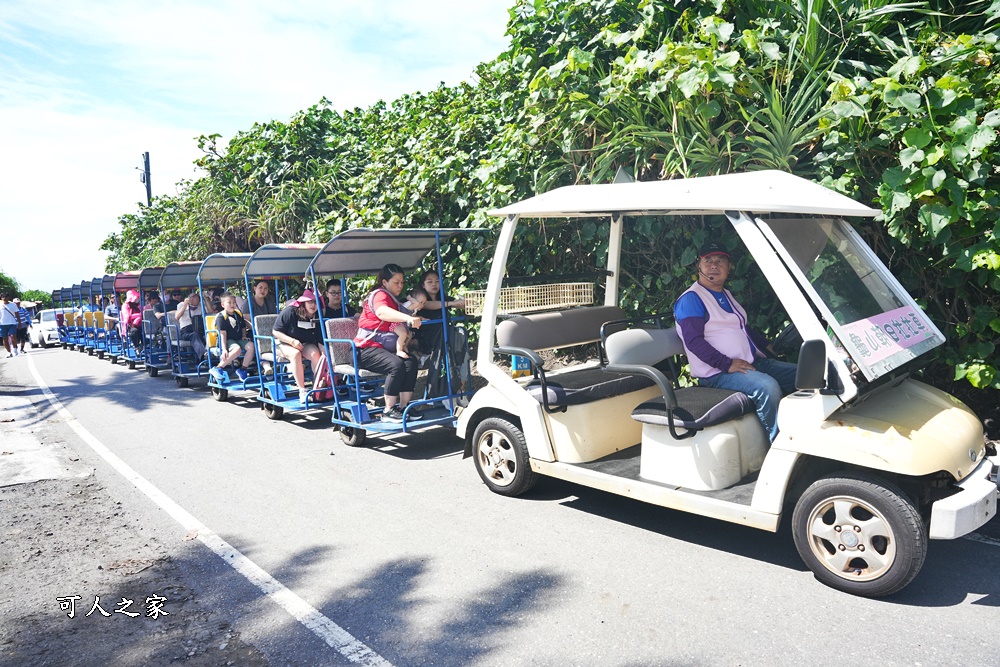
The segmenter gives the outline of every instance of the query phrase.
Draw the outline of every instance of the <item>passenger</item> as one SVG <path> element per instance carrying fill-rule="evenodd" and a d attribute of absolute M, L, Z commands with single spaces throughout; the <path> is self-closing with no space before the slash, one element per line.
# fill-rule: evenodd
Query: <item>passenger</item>
<path fill-rule="evenodd" d="M 17 355 L 16 335 L 18 322 L 17 309 L 10 301 L 7 292 L 0 295 L 0 337 L 7 352 L 7 357 L 9 358 Z"/>
<path fill-rule="evenodd" d="M 260 280 L 255 283 L 249 300 L 245 299 L 238 301 L 237 307 L 246 317 L 271 314 L 277 314 L 276 301 L 270 293 L 270 286 L 268 281 L 264 280 Z"/>
<path fill-rule="evenodd" d="M 319 323 L 318 305 L 314 293 L 307 288 L 301 295 L 281 311 L 273 325 L 273 336 L 279 343 L 279 351 L 289 362 L 298 391 L 301 403 L 305 405 L 308 391 L 305 386 L 303 356 L 308 359 L 315 370 L 321 356 L 322 334 Z"/>
<path fill-rule="evenodd" d="M 182 291 L 179 289 L 174 289 L 167 295 L 167 299 L 163 304 L 164 312 L 171 312 L 176 311 L 181 302 L 183 301 L 182 296 Z"/>
<path fill-rule="evenodd" d="M 27 309 L 22 307 L 20 298 L 15 297 L 12 302 L 18 309 L 18 326 L 16 334 L 16 339 L 19 344 L 19 353 L 26 353 L 25 346 L 29 339 L 28 333 L 31 322 L 31 315 Z"/>
<path fill-rule="evenodd" d="M 135 350 L 141 351 L 143 347 L 142 315 L 139 304 L 140 296 L 136 290 L 129 290 L 125 298 L 125 301 L 121 309 L 121 318 L 122 333 L 128 336 Z"/>
<path fill-rule="evenodd" d="M 357 314 L 356 310 L 348 304 L 343 303 L 342 286 L 340 280 L 331 280 L 327 282 L 324 293 L 327 305 L 324 309 L 323 314 L 324 319 L 331 319 L 345 317 L 352 317 Z"/>
<path fill-rule="evenodd" d="M 105 319 L 111 323 L 111 325 L 117 325 L 119 318 L 119 310 L 113 297 L 109 297 L 107 300 L 107 304 L 104 310 Z"/>
<path fill-rule="evenodd" d="M 409 324 L 413 329 L 420 329 L 421 317 L 404 312 L 398 298 L 403 289 L 404 278 L 402 268 L 394 264 L 387 264 L 377 276 L 377 287 L 366 300 L 359 321 L 359 330 L 355 339 L 360 367 L 386 376 L 384 388 L 385 406 L 381 420 L 392 422 L 402 422 L 403 411 L 411 400 L 416 381 L 418 368 L 417 360 L 408 356 L 404 358 L 395 353 L 396 340 L 393 330 L 397 323 Z M 421 419 L 423 414 L 412 408 L 407 415 L 409 420 Z"/>
<path fill-rule="evenodd" d="M 408 352 L 417 352 L 417 344 L 412 332 L 407 324 L 399 324 L 393 328 L 393 333 L 397 336 L 396 349 L 396 355 L 406 360 L 409 356 Z M 423 308 L 427 301 L 427 293 L 422 287 L 416 287 L 407 294 L 407 301 L 401 305 L 401 312 L 414 315 Z"/>
<path fill-rule="evenodd" d="M 446 295 L 440 296 L 440 278 L 435 270 L 427 270 L 420 275 L 419 286 L 423 288 L 428 295 L 428 299 L 421 314 L 425 320 L 441 320 L 443 308 L 465 308 L 465 300 Z M 441 343 L 443 327 L 441 322 L 425 325 L 418 334 L 422 348 L 428 352 L 438 347 Z"/>
<path fill-rule="evenodd" d="M 190 343 L 196 358 L 200 360 L 205 356 L 207 349 L 204 342 L 205 338 L 203 322 L 200 309 L 200 298 L 197 292 L 192 292 L 178 304 L 174 314 L 179 328 L 179 339 Z"/>
<path fill-rule="evenodd" d="M 154 292 L 148 292 L 146 299 L 146 304 L 145 308 L 153 311 L 155 318 L 151 323 L 151 335 L 157 335 L 161 334 L 165 325 L 165 307 L 158 295 Z"/>
<path fill-rule="evenodd" d="M 748 395 L 755 405 L 758 416 L 772 443 L 777 435 L 777 407 L 781 398 L 795 390 L 796 365 L 769 358 L 764 350 L 773 353 L 773 349 L 763 335 L 747 326 L 747 313 L 724 286 L 730 272 L 730 256 L 724 247 L 716 242 L 707 242 L 698 254 L 698 280 L 678 298 L 674 305 L 674 317 L 690 366 L 691 373 L 702 385 L 742 392 Z"/>
<path fill-rule="evenodd" d="M 219 333 L 219 341 L 222 355 L 217 367 L 211 369 L 212 376 L 219 382 L 225 382 L 226 378 L 224 369 L 238 358 L 242 351 L 246 351 L 241 366 L 236 369 L 236 374 L 242 382 L 248 378 L 248 369 L 253 362 L 255 349 L 253 342 L 245 338 L 249 335 L 249 327 L 242 315 L 236 308 L 236 296 L 230 293 L 224 293 L 221 298 L 222 311 L 215 316 L 215 328 Z"/>

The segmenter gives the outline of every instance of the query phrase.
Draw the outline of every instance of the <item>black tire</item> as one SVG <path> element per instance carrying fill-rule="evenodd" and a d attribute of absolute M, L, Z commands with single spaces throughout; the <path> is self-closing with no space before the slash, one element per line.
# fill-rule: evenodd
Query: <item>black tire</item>
<path fill-rule="evenodd" d="M 228 399 L 228 390 L 213 386 L 211 389 L 211 393 L 214 400 L 220 402 L 226 402 Z"/>
<path fill-rule="evenodd" d="M 103 360 L 105 356 L 105 352 L 103 351 L 97 351 L 96 354 L 97 358 Z"/>
<path fill-rule="evenodd" d="M 367 434 L 365 429 L 358 426 L 349 426 L 339 425 L 340 436 L 345 445 L 352 447 L 363 447 L 365 443 Z M 353 417 L 349 409 L 341 411 L 341 418 L 345 421 L 352 421 Z"/>
<path fill-rule="evenodd" d="M 134 370 L 136 367 L 136 361 L 134 360 L 129 360 L 127 365 L 130 370 Z"/>
<path fill-rule="evenodd" d="M 111 364 L 116 365 L 117 365 L 118 360 L 117 356 L 111 355 L 113 356 L 109 356 L 109 360 Z"/>
<path fill-rule="evenodd" d="M 481 422 L 475 430 L 473 438 L 473 455 L 477 471 L 484 482 L 493 492 L 507 496 L 518 496 L 530 490 L 537 481 L 537 475 L 531 468 L 525 438 L 520 428 L 505 417 L 489 417 Z"/>
<path fill-rule="evenodd" d="M 68 349 L 69 345 L 66 343 L 62 343 L 62 347 L 64 350 Z"/>
<path fill-rule="evenodd" d="M 281 420 L 283 417 L 283 407 L 275 405 L 266 402 L 262 402 L 261 405 L 266 417 L 270 420 Z M 264 391 L 264 396 L 268 398 L 270 395 L 266 388 Z"/>
<path fill-rule="evenodd" d="M 146 370 L 149 377 L 158 377 L 158 368 L 152 365 L 147 365 Z"/>
<path fill-rule="evenodd" d="M 178 388 L 187 388 L 189 385 L 189 378 L 182 376 L 175 376 L 175 382 Z"/>
<path fill-rule="evenodd" d="M 927 528 L 917 508 L 899 488 L 886 481 L 860 474 L 844 473 L 820 479 L 807 488 L 797 502 L 792 518 L 793 537 L 800 556 L 819 581 L 837 590 L 864 597 L 882 597 L 901 590 L 917 576 L 925 561 L 928 545 Z"/>

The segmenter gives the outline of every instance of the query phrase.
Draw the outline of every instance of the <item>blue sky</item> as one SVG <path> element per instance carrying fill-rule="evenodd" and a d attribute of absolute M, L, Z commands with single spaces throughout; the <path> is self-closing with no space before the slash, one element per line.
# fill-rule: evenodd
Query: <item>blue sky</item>
<path fill-rule="evenodd" d="M 103 274 L 106 255 L 97 248 L 116 229 L 119 215 L 136 211 L 146 194 L 138 173 L 144 151 L 150 151 L 153 195 L 176 193 L 176 182 L 197 176 L 192 163 L 198 156 L 195 137 L 219 132 L 225 139 L 257 122 L 287 118 L 326 97 L 339 109 L 369 106 L 376 101 L 469 79 L 478 63 L 492 59 L 506 47 L 507 9 L 515 0 L 288 0 L 284 2 L 179 0 L 166 1 L 76 0 L 0 0 L 0 269 L 29 289 L 50 290 Z"/>

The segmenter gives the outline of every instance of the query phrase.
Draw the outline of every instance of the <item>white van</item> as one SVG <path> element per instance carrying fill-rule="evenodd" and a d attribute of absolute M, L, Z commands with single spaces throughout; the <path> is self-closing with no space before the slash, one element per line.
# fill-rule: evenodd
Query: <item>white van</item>
<path fill-rule="evenodd" d="M 984 525 L 996 513 L 998 456 L 985 448 L 981 421 L 958 399 L 909 377 L 911 370 L 945 338 L 844 218 L 874 216 L 879 212 L 811 182 L 782 172 L 763 171 L 681 180 L 562 187 L 490 213 L 505 218 L 484 297 L 477 370 L 488 380 L 459 418 L 457 427 L 482 479 L 494 492 L 513 496 L 527 491 L 541 474 L 667 507 L 776 532 L 784 511 L 792 511 L 791 527 L 799 554 L 820 582 L 861 596 L 884 596 L 904 588 L 922 568 L 930 539 L 952 539 Z M 777 438 L 771 445 L 755 413 L 732 405 L 731 392 L 703 387 L 680 387 L 668 363 L 684 353 L 675 330 L 658 326 L 655 318 L 627 318 L 618 301 L 623 285 L 620 254 L 627 217 L 710 215 L 731 226 L 771 286 L 803 341 L 798 357 L 797 391 L 780 401 Z M 593 284 L 504 286 L 508 253 L 520 219 L 588 219 L 608 236 L 608 257 L 594 259 L 603 276 L 604 303 L 593 305 Z M 598 343 L 599 359 L 562 369 L 547 369 L 539 352 Z M 499 360 L 514 355 L 531 359 L 533 376 L 515 379 Z"/>
<path fill-rule="evenodd" d="M 60 343 L 57 318 L 56 314 L 61 311 L 58 309 L 46 309 L 37 313 L 30 326 L 29 337 L 30 343 L 33 348 L 42 347 L 46 348 Z"/>

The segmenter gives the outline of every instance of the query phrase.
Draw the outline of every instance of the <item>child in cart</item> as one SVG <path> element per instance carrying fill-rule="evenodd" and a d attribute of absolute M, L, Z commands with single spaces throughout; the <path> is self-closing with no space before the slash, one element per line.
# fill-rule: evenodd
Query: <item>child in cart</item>
<path fill-rule="evenodd" d="M 235 295 L 227 292 L 223 294 L 220 300 L 222 309 L 215 317 L 215 327 L 219 333 L 219 340 L 221 352 L 221 357 L 217 366 L 211 369 L 211 374 L 218 382 L 223 383 L 229 380 L 224 369 L 237 360 L 241 353 L 244 353 L 242 365 L 236 368 L 236 374 L 242 382 L 248 378 L 248 369 L 254 360 L 255 348 L 249 333 L 249 326 L 238 309 Z"/>
<path fill-rule="evenodd" d="M 408 324 L 400 323 L 392 331 L 397 336 L 396 349 L 396 355 L 404 359 L 409 358 L 409 352 L 417 353 L 416 340 L 411 329 Z M 402 305 L 402 309 L 410 315 L 414 315 L 424 307 L 428 299 L 428 293 L 421 287 L 416 287 L 408 293 L 407 299 Z"/>

